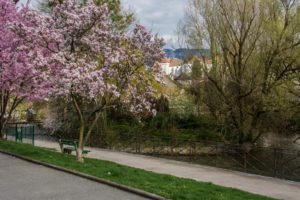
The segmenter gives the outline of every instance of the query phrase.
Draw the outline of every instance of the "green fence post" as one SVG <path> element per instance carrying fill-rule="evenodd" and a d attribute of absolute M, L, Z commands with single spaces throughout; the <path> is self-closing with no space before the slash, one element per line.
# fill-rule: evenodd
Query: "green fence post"
<path fill-rule="evenodd" d="M 18 128 L 16 123 L 15 125 L 15 139 L 16 143 L 18 139 Z"/>
<path fill-rule="evenodd" d="M 33 124 L 32 129 L 32 145 L 34 145 L 34 138 L 35 140 L 34 135 L 34 131 L 35 129 Z"/>
<path fill-rule="evenodd" d="M 20 139 L 21 142 L 23 142 L 23 128 L 25 127 L 21 126 Z"/>

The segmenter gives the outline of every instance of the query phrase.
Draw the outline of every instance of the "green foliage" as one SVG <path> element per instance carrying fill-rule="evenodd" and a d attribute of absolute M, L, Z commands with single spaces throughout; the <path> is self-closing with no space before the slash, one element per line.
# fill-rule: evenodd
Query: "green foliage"
<path fill-rule="evenodd" d="M 134 16 L 133 13 L 122 11 L 121 7 L 121 3 L 120 0 L 94 0 L 95 3 L 99 5 L 100 4 L 107 3 L 110 10 L 111 16 L 112 21 L 114 22 L 115 28 L 119 30 L 123 30 L 127 28 L 133 21 L 134 20 Z"/>
<path fill-rule="evenodd" d="M 203 85 L 204 80 L 203 67 L 199 59 L 195 58 L 193 63 L 192 66 L 192 83 L 188 89 L 187 90 L 188 92 L 191 96 L 196 107 L 196 111 L 197 115 L 200 115 L 201 113 L 201 107 L 204 107 L 204 83 Z"/>
<path fill-rule="evenodd" d="M 202 66 L 199 59 L 195 59 L 192 65 L 192 78 L 193 80 L 197 80 L 201 79 L 203 74 L 202 73 Z"/>
<path fill-rule="evenodd" d="M 168 113 L 169 111 L 169 102 L 168 98 L 167 98 L 162 94 L 158 100 L 157 99 L 156 106 L 156 111 L 159 112 L 164 113 Z"/>
<path fill-rule="evenodd" d="M 168 99 L 169 99 L 169 104 L 170 110 L 172 113 L 176 113 L 179 115 L 189 115 L 194 113 L 194 104 L 193 102 L 185 92 L 183 88 L 181 91 L 172 93 Z"/>
<path fill-rule="evenodd" d="M 203 116 L 196 116 L 192 114 L 184 116 L 176 114 L 161 114 L 156 116 L 151 119 L 148 126 L 146 127 L 152 135 L 165 137 L 169 137 L 175 139 L 203 140 L 217 141 L 221 140 L 220 139 L 217 134 L 217 126 L 212 118 L 207 117 Z"/>
<path fill-rule="evenodd" d="M 154 136 L 160 138 L 180 139 L 199 140 L 204 140 L 219 141 L 220 139 L 217 134 L 217 126 L 212 118 L 206 117 L 204 116 L 198 117 L 194 115 L 190 115 L 184 116 L 176 114 L 166 113 L 158 113 L 156 116 L 148 119 L 142 124 L 136 123 L 116 121 L 112 122 L 108 128 L 109 129 L 114 132 L 114 135 L 120 137 L 124 136 L 130 137 L 138 135 L 140 137 L 148 138 Z"/>
<path fill-rule="evenodd" d="M 139 189 L 162 196 L 168 199 L 179 200 L 227 200 L 266 200 L 270 198 L 252 194 L 235 189 L 218 186 L 210 183 L 199 182 L 189 179 L 180 178 L 168 175 L 160 174 L 126 166 L 120 165 L 112 162 L 86 158 L 84 163 L 75 162 L 74 156 L 59 153 L 42 148 L 36 147 L 29 145 L 5 141 L 0 141 L 0 148 L 1 150 L 30 158 L 39 161 L 66 168 L 67 169 L 77 171 L 86 174 L 118 183 Z"/>

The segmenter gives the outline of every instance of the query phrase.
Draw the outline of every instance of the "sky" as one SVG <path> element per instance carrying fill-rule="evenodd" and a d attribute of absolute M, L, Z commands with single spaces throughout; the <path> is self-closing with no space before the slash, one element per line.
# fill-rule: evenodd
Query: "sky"
<path fill-rule="evenodd" d="M 173 47 L 178 48 L 176 30 L 179 21 L 184 18 L 185 8 L 187 6 L 188 0 L 121 0 L 122 5 L 125 9 L 129 9 L 133 11 L 136 15 L 136 19 L 137 19 L 139 23 L 143 25 L 149 29 L 154 33 L 159 33 L 159 35 L 163 37 L 167 43 L 166 47 Z"/>
<path fill-rule="evenodd" d="M 121 0 L 123 8 L 134 12 L 137 22 L 143 25 L 152 31 L 152 33 L 157 33 L 164 38 L 166 43 L 167 43 L 166 47 L 171 48 L 171 47 L 178 48 L 177 36 L 176 31 L 177 26 L 180 20 L 184 18 L 185 8 L 187 6 L 188 0 Z M 37 0 L 30 0 L 33 8 Z M 20 0 L 19 5 L 28 1 L 26 0 Z"/>

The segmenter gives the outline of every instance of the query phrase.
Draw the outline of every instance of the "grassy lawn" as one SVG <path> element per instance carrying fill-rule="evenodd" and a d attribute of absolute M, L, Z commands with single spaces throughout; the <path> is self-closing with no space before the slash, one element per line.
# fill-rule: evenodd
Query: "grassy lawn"
<path fill-rule="evenodd" d="M 270 198 L 252 194 L 235 189 L 218 186 L 210 183 L 199 182 L 189 179 L 179 178 L 172 176 L 160 174 L 121 165 L 111 162 L 86 158 L 84 164 L 76 162 L 75 157 L 71 155 L 66 155 L 43 148 L 37 147 L 30 145 L 6 141 L 0 141 L 0 149 L 12 153 L 36 160 L 48 163 L 69 169 L 74 170 L 97 177 L 139 189 L 159 195 L 169 199 L 180 200 L 226 200 L 265 200 Z"/>

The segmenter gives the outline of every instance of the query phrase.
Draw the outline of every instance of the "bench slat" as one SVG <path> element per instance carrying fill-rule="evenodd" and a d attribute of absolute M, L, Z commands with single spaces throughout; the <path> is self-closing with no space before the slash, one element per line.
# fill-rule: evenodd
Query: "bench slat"
<path fill-rule="evenodd" d="M 61 139 L 58 141 L 62 144 L 71 145 L 77 145 L 78 142 L 75 140 L 69 140 Z"/>
<path fill-rule="evenodd" d="M 65 151 L 63 150 L 71 151 L 69 152 L 76 151 L 78 143 L 78 140 L 71 140 L 63 139 L 59 139 L 59 143 L 61 147 L 62 152 L 64 153 Z M 89 150 L 82 150 L 82 153 L 85 154 L 89 153 L 91 151 Z M 67 147 L 64 147 L 65 146 Z"/>

